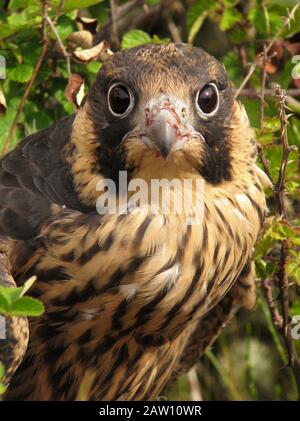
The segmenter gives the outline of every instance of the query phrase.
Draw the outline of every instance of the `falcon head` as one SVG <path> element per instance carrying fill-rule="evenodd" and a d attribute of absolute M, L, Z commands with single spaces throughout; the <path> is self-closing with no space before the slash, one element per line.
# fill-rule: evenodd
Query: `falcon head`
<path fill-rule="evenodd" d="M 131 177 L 155 178 L 170 177 L 179 177 L 183 174 L 192 173 L 202 178 L 208 183 L 215 185 L 233 180 L 235 174 L 239 177 L 255 159 L 255 143 L 244 111 L 235 100 L 224 66 L 202 49 L 183 44 L 170 44 L 166 45 L 146 45 L 115 53 L 102 67 L 90 91 L 78 112 L 73 126 L 72 143 L 74 148 L 72 152 L 72 164 L 75 181 L 83 200 L 91 203 L 92 192 L 95 188 L 95 183 L 102 177 L 116 180 L 119 170 L 127 170 Z"/>

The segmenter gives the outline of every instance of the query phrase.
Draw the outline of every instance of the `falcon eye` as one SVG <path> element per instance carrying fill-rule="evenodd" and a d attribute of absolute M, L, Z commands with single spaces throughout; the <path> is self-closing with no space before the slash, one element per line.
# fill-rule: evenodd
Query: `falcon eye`
<path fill-rule="evenodd" d="M 123 117 L 129 113 L 133 107 L 134 101 L 133 95 L 127 86 L 121 83 L 116 82 L 109 88 L 108 95 L 108 106 L 111 114 L 117 117 Z"/>
<path fill-rule="evenodd" d="M 198 110 L 202 115 L 206 116 L 210 116 L 216 113 L 217 110 L 219 105 L 219 92 L 215 84 L 213 83 L 209 83 L 211 84 L 206 85 L 200 90 L 198 92 L 196 96 L 196 106 Z"/>

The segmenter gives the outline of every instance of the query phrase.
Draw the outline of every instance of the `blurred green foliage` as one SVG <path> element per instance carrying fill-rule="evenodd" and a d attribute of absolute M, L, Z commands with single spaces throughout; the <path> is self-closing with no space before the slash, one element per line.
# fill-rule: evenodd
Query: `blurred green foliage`
<path fill-rule="evenodd" d="M 296 11 L 293 19 L 287 24 L 287 9 L 292 10 L 297 1 L 261 0 L 205 0 L 177 0 L 171 1 L 148 0 L 129 11 L 127 25 L 123 25 L 118 34 L 121 45 L 113 45 L 114 49 L 132 47 L 146 42 L 165 43 L 178 38 L 204 48 L 223 62 L 234 87 L 238 88 L 249 69 L 249 65 L 255 61 L 264 43 L 276 38 L 273 49 L 277 56 L 268 64 L 267 87 L 271 89 L 278 84 L 285 89 L 300 88 L 299 80 L 292 80 L 292 70 L 299 66 L 298 62 L 292 62 L 292 57 L 300 53 L 300 7 Z M 255 310 L 251 313 L 244 311 L 226 328 L 214 347 L 198 366 L 200 390 L 204 399 L 297 399 L 296 389 L 291 370 L 287 366 L 287 354 L 281 339 L 272 324 L 270 313 L 262 293 Z M 7 104 L 0 119 L 0 150 L 6 139 L 18 109 L 21 98 L 29 81 L 42 49 L 42 2 L 38 0 L 2 0 L 0 11 L 0 54 L 6 58 L 6 79 L 1 81 L 0 87 Z M 291 315 L 300 314 L 300 219 L 299 215 L 300 205 L 299 149 L 300 145 L 300 103 L 298 98 L 288 96 L 287 103 L 293 116 L 289 120 L 288 131 L 289 141 L 294 147 L 289 157 L 286 185 L 290 225 L 285 224 L 278 216 L 271 216 L 263 236 L 257 245 L 254 256 L 259 284 L 264 279 L 272 278 L 274 298 L 278 295 L 277 279 L 279 241 L 286 239 L 289 244 L 289 260 L 287 268 L 291 284 Z M 64 95 L 68 76 L 66 60 L 62 55 L 55 36 L 48 28 L 51 43 L 24 107 L 21 111 L 10 148 L 27 134 L 46 127 L 67 114 L 74 112 L 74 108 Z M 86 48 L 82 40 L 74 46 L 72 36 L 80 31 L 90 32 L 90 40 L 105 27 L 110 18 L 110 2 L 106 0 L 48 0 L 48 15 L 56 21 L 55 26 L 60 38 L 69 52 Z M 266 100 L 265 116 L 262 127 L 260 123 L 260 102 L 258 98 L 241 96 L 259 141 L 263 145 L 266 157 L 270 162 L 270 173 L 277 181 L 282 155 L 282 147 L 279 140 L 280 126 L 277 100 L 268 96 Z M 81 63 L 71 60 L 72 72 L 80 75 L 85 81 L 85 89 L 87 92 L 101 65 L 101 61 Z M 189 382 L 187 376 L 182 376 L 168 396 L 173 399 L 190 399 Z M 256 68 L 246 87 L 251 90 L 260 92 L 261 87 L 261 68 Z M 276 214 L 277 205 L 268 191 L 270 215 Z M 78 16 L 96 20 L 97 29 L 81 22 Z M 300 340 L 295 340 L 297 349 L 300 353 Z M 127 1 L 119 1 L 118 6 L 124 6 Z M 145 16 L 139 20 L 139 14 Z"/>

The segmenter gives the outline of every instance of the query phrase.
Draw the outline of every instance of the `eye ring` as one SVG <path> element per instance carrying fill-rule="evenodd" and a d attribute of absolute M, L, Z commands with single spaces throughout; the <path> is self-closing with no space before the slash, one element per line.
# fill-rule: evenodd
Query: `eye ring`
<path fill-rule="evenodd" d="M 195 100 L 195 105 L 198 112 L 201 116 L 201 117 L 206 118 L 210 117 L 216 114 L 218 110 L 220 101 L 220 94 L 218 89 L 215 83 L 211 82 L 206 85 L 197 92 Z M 209 87 L 213 89 L 213 94 L 215 94 L 215 97 L 209 96 L 210 92 L 208 91 Z M 203 95 L 202 101 L 201 100 L 201 95 Z M 200 107 L 201 101 L 202 105 Z"/>
<path fill-rule="evenodd" d="M 125 83 L 119 82 L 114 82 L 109 88 L 107 95 L 107 101 L 109 110 L 111 114 L 115 117 L 123 118 L 127 116 L 132 110 L 134 105 L 134 96 L 131 90 Z"/>

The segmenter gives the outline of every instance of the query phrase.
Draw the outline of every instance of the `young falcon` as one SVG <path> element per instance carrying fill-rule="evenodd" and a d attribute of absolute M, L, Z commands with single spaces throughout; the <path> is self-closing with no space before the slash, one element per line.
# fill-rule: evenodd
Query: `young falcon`
<path fill-rule="evenodd" d="M 222 324 L 238 306 L 252 307 L 255 301 L 255 290 L 251 254 L 264 220 L 265 202 L 262 185 L 264 178 L 256 166 L 256 143 L 244 109 L 234 98 L 224 67 L 214 58 L 201 49 L 182 44 L 148 45 L 116 53 L 103 65 L 91 89 L 75 115 L 65 118 L 54 126 L 28 137 L 1 160 L 0 233 L 16 240 L 12 249 L 11 262 L 16 283 L 21 284 L 33 274 L 38 278 L 30 293 L 45 303 L 46 311 L 41 317 L 30 320 L 30 338 L 26 355 L 11 381 L 6 399 L 33 400 L 71 400 L 83 398 L 94 400 L 110 400 L 153 399 L 159 395 L 179 367 L 188 368 L 193 362 L 192 349 L 200 355 L 213 339 Z M 190 212 L 147 212 L 139 206 L 129 208 L 127 212 L 99 214 L 96 210 L 99 186 L 105 178 L 118 182 L 120 171 L 127 171 L 128 182 L 143 179 L 150 188 L 152 179 L 203 181 L 204 213 L 197 223 L 190 224 Z"/>

